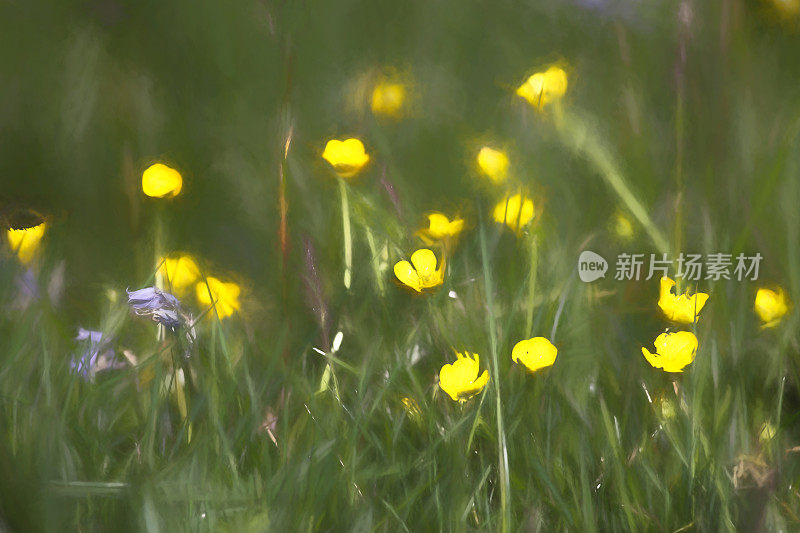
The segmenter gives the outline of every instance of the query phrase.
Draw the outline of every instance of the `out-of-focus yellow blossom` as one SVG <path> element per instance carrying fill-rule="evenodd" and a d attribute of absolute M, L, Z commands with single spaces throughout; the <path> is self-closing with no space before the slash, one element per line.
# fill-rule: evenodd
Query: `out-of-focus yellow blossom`
<path fill-rule="evenodd" d="M 479 358 L 478 354 L 470 354 L 466 351 L 464 354 L 456 353 L 457 359 L 453 364 L 446 364 L 441 368 L 439 378 L 439 386 L 455 401 L 463 402 L 481 391 L 489 380 L 489 374 L 487 369 L 479 376 Z"/>
<path fill-rule="evenodd" d="M 200 273 L 198 266 L 192 257 L 188 255 L 178 255 L 176 256 L 163 258 L 159 272 L 163 277 L 167 287 L 171 288 L 172 292 L 180 294 L 199 279 Z"/>
<path fill-rule="evenodd" d="M 408 416 L 416 423 L 421 423 L 421 412 L 420 408 L 418 404 L 413 398 L 407 397 L 402 397 L 402 403 Z"/>
<path fill-rule="evenodd" d="M 681 372 L 684 367 L 690 364 L 694 361 L 698 345 L 698 341 L 695 335 L 690 332 L 683 331 L 679 332 L 666 332 L 659 335 L 654 342 L 656 353 L 652 353 L 643 347 L 642 352 L 648 362 L 655 368 L 661 368 L 667 372 Z"/>
<path fill-rule="evenodd" d="M 709 294 L 699 292 L 689 297 L 688 291 L 680 296 L 675 295 L 672 290 L 675 285 L 675 281 L 667 277 L 662 277 L 660 281 L 660 296 L 658 301 L 658 305 L 668 319 L 678 323 L 691 324 L 697 319 L 701 310 L 709 297 Z"/>
<path fill-rule="evenodd" d="M 418 292 L 439 286 L 443 283 L 445 263 L 443 259 L 437 270 L 437 258 L 432 250 L 424 248 L 415 251 L 411 256 L 409 261 L 403 260 L 396 263 L 394 267 L 394 273 L 399 281 Z"/>
<path fill-rule="evenodd" d="M 401 116 L 406 98 L 406 87 L 402 83 L 398 83 L 386 81 L 380 81 L 373 89 L 371 100 L 371 109 L 374 114 L 396 118 Z"/>
<path fill-rule="evenodd" d="M 759 433 L 759 441 L 762 443 L 767 443 L 775 437 L 776 433 L 776 429 L 774 425 L 769 422 L 765 422 L 762 426 Z"/>
<path fill-rule="evenodd" d="M 482 172 L 488 176 L 493 182 L 498 183 L 504 181 L 507 176 L 509 161 L 508 157 L 505 151 L 497 150 L 487 146 L 483 146 L 480 150 L 477 157 L 477 163 Z"/>
<path fill-rule="evenodd" d="M 776 326 L 789 309 L 789 303 L 784 291 L 780 287 L 776 292 L 770 289 L 762 288 L 757 291 L 754 307 L 755 311 L 763 322 L 763 327 L 768 328 Z"/>
<path fill-rule="evenodd" d="M 553 365 L 556 359 L 557 353 L 557 348 L 547 339 L 543 337 L 536 337 L 529 339 L 520 341 L 512 348 L 512 360 L 525 366 L 531 372 Z"/>
<path fill-rule="evenodd" d="M 417 234 L 426 244 L 432 244 L 437 242 L 455 238 L 460 234 L 464 226 L 464 220 L 458 217 L 451 220 L 444 214 L 438 212 L 434 212 L 427 215 L 429 222 L 429 226 L 418 231 Z"/>
<path fill-rule="evenodd" d="M 231 282 L 224 282 L 214 277 L 208 276 L 205 280 L 197 283 L 196 288 L 197 298 L 201 305 L 208 306 L 214 304 L 217 313 L 220 319 L 230 316 L 240 309 L 239 297 L 241 290 L 238 284 Z"/>
<path fill-rule="evenodd" d="M 520 194 L 516 194 L 500 201 L 495 207 L 493 213 L 494 220 L 499 223 L 505 223 L 508 227 L 517 232 L 530 223 L 534 216 L 534 205 L 532 200 Z"/>
<path fill-rule="evenodd" d="M 668 420 L 674 418 L 676 413 L 675 402 L 665 395 L 661 395 L 655 399 L 655 405 L 657 409 L 657 412 L 663 419 Z"/>
<path fill-rule="evenodd" d="M 142 178 L 142 189 L 145 195 L 158 198 L 171 198 L 177 196 L 180 192 L 182 188 L 182 179 L 181 175 L 178 171 L 160 163 L 156 163 L 147 168 L 143 173 Z"/>
<path fill-rule="evenodd" d="M 792 18 L 800 14 L 800 0 L 770 0 L 770 2 L 781 17 L 788 18 Z"/>
<path fill-rule="evenodd" d="M 555 101 L 561 98 L 566 93 L 567 87 L 567 73 L 561 68 L 556 66 L 552 66 L 543 72 L 538 72 L 529 77 L 516 91 L 516 94 L 526 100 L 534 107 L 540 110 L 547 104 Z"/>
<path fill-rule="evenodd" d="M 343 177 L 351 177 L 358 173 L 368 162 L 370 158 L 366 152 L 363 143 L 358 139 L 354 138 L 350 138 L 343 141 L 333 139 L 327 142 L 326 146 L 323 152 L 322 157 L 331 164 L 339 175 Z"/>
<path fill-rule="evenodd" d="M 40 244 L 46 230 L 46 223 L 43 222 L 35 226 L 22 229 L 8 229 L 7 233 L 7 237 L 10 247 L 17 255 L 20 261 L 24 264 L 30 263 L 35 256 Z"/>
<path fill-rule="evenodd" d="M 614 217 L 612 225 L 614 233 L 622 240 L 630 240 L 634 234 L 634 227 L 630 219 L 626 215 L 621 212 L 617 212 Z"/>

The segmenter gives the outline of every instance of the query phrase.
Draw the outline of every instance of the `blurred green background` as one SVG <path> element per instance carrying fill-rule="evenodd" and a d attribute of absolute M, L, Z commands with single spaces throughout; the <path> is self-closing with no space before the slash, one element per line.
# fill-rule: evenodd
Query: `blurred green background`
<path fill-rule="evenodd" d="M 800 351 L 794 312 L 775 330 L 760 330 L 751 306 L 757 286 L 778 284 L 800 302 L 800 150 L 800 35 L 797 2 L 584 0 L 544 2 L 436 0 L 423 2 L 0 1 L 0 209 L 30 208 L 49 216 L 44 251 L 35 274 L 42 288 L 63 267 L 62 297 L 18 306 L 20 267 L 11 253 L 2 256 L 0 347 L 0 516 L 12 530 L 279 530 L 794 530 L 800 522 L 797 463 Z M 139 367 L 84 383 L 68 371 L 77 327 L 113 331 L 116 346 L 157 362 L 155 384 L 175 368 L 160 352 L 153 325 L 129 316 L 122 289 L 143 287 L 152 280 L 154 233 L 161 224 L 164 249 L 192 253 L 209 273 L 222 272 L 244 285 L 243 308 L 233 320 L 200 323 L 188 418 L 179 415 L 174 397 L 155 386 L 138 386 Z M 657 281 L 578 283 L 574 263 L 585 246 L 611 259 L 619 252 L 656 252 L 646 232 L 634 222 L 634 237 L 624 241 L 612 231 L 617 214 L 632 218 L 583 141 L 593 139 L 619 172 L 675 252 L 762 253 L 761 282 L 701 282 L 711 298 L 696 331 L 701 347 L 693 367 L 676 379 L 648 366 L 640 353 L 667 325 L 657 312 Z M 391 265 L 421 245 L 414 235 L 428 210 L 462 214 L 468 228 L 450 260 L 444 289 L 417 299 L 392 282 Z M 484 143 L 508 149 L 514 182 L 532 193 L 538 208 L 535 226 L 519 237 L 489 222 L 497 193 L 482 182 L 473 159 Z M 348 187 L 354 227 L 354 281 L 349 291 L 341 284 L 343 236 L 336 178 L 320 155 L 328 138 L 362 138 L 373 161 Z M 452 348 L 475 351 L 501 368 L 484 393 L 462 406 L 451 402 L 435 385 L 440 366 L 452 360 Z M 570 80 L 563 107 L 578 128 L 558 131 L 550 115 L 535 112 L 513 93 L 529 74 L 552 63 L 564 65 Z M 510 348 L 520 339 L 554 332 L 560 358 L 551 372 L 530 377 L 510 363 Z M 400 76 L 409 86 L 409 109 L 400 121 L 374 117 L 368 95 L 381 75 Z M 171 202 L 156 202 L 140 193 L 141 172 L 158 160 L 181 171 L 185 190 Z M 333 367 L 338 387 L 317 393 L 327 362 L 318 355 L 338 330 L 345 336 Z M 288 211 L 285 255 L 279 231 L 282 174 Z M 418 421 L 403 407 L 402 398 L 414 398 L 422 412 Z M 503 426 L 499 433 L 495 383 L 500 383 Z M 261 426 L 274 415 L 276 446 Z M 773 439 L 758 439 L 765 422 L 778 429 Z M 666 418 L 656 398 L 667 398 L 674 414 Z M 498 470 L 506 452 L 511 479 Z"/>

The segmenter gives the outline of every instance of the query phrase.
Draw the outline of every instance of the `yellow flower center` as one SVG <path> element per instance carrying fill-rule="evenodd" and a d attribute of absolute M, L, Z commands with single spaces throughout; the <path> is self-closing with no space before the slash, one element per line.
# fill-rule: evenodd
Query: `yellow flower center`
<path fill-rule="evenodd" d="M 434 252 L 429 249 L 420 249 L 411 254 L 411 261 L 400 261 L 394 265 L 394 272 L 399 281 L 418 292 L 441 285 L 443 283 L 444 271 L 444 260 L 437 270 L 437 260 Z"/>

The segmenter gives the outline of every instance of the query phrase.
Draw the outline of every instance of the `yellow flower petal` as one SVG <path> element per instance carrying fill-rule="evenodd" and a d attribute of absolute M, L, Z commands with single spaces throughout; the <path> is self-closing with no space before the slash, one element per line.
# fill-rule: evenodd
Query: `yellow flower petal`
<path fill-rule="evenodd" d="M 23 264 L 27 264 L 31 262 L 35 256 L 45 232 L 47 226 L 45 221 L 35 226 L 29 228 L 19 229 L 8 229 L 7 233 L 7 237 L 10 248 L 16 253 L 19 259 Z"/>
<path fill-rule="evenodd" d="M 544 86 L 545 92 L 551 101 L 555 99 L 560 98 L 566 93 L 568 83 L 567 80 L 567 74 L 561 67 L 551 66 L 544 72 Z"/>
<path fill-rule="evenodd" d="M 354 138 L 350 138 L 343 141 L 340 141 L 335 139 L 328 141 L 322 155 L 323 158 L 331 164 L 339 175 L 343 177 L 351 177 L 358 173 L 367 163 L 370 158 L 366 153 L 363 143 L 358 139 Z"/>
<path fill-rule="evenodd" d="M 679 323 L 690 324 L 696 321 L 701 310 L 710 296 L 705 293 L 699 293 L 689 296 L 688 291 L 684 294 L 678 296 L 673 293 L 672 289 L 675 285 L 675 281 L 667 277 L 662 277 L 660 281 L 660 293 L 658 305 L 668 319 Z"/>
<path fill-rule="evenodd" d="M 418 274 L 420 278 L 424 282 L 431 279 L 435 275 L 437 262 L 434 252 L 429 249 L 424 248 L 415 251 L 411 256 L 411 262 Z"/>
<path fill-rule="evenodd" d="M 438 286 L 443 283 L 445 262 L 443 258 L 438 269 L 436 268 L 437 264 L 437 260 L 433 251 L 424 248 L 415 251 L 411 256 L 411 262 L 401 261 L 395 264 L 394 271 L 396 276 L 400 281 L 418 292 Z"/>
<path fill-rule="evenodd" d="M 147 168 L 142 175 L 142 189 L 145 195 L 158 198 L 169 198 L 177 196 L 180 192 L 182 188 L 182 177 L 178 171 L 160 163 L 156 163 Z"/>
<path fill-rule="evenodd" d="M 541 109 L 544 103 L 543 99 L 544 95 L 543 89 L 544 85 L 544 73 L 536 73 L 531 76 L 517 89 L 516 94 L 528 101 L 528 103 L 537 108 Z"/>
<path fill-rule="evenodd" d="M 694 361 L 698 345 L 698 341 L 696 337 L 693 333 L 684 331 L 678 332 L 666 332 L 659 335 L 654 342 L 656 353 L 650 353 L 646 348 L 642 348 L 642 352 L 648 362 L 655 368 L 660 368 L 667 372 L 682 372 L 683 368 Z"/>
<path fill-rule="evenodd" d="M 440 242 L 454 239 L 460 234 L 464 227 L 464 220 L 456 216 L 451 222 L 445 214 L 435 212 L 427 215 L 429 223 L 427 228 L 423 228 L 416 233 L 426 244 L 431 245 Z"/>
<path fill-rule="evenodd" d="M 489 374 L 486 369 L 479 377 L 479 357 L 476 353 L 471 357 L 468 353 L 462 354 L 457 353 L 457 360 L 451 364 L 446 364 L 441 368 L 440 373 L 439 386 L 455 401 L 465 401 L 483 389 L 488 382 L 489 378 Z"/>
<path fill-rule="evenodd" d="M 754 309 L 763 323 L 763 327 L 768 328 L 776 326 L 787 313 L 789 309 L 789 303 L 784 291 L 781 287 L 776 291 L 764 288 L 760 288 L 757 292 L 754 305 Z"/>
<path fill-rule="evenodd" d="M 230 316 L 240 309 L 240 305 L 239 298 L 241 290 L 238 284 L 231 282 L 224 282 L 214 277 L 208 276 L 205 281 L 201 281 L 196 284 L 196 292 L 198 300 L 201 305 L 208 306 L 213 304 L 220 319 Z"/>
<path fill-rule="evenodd" d="M 169 257 L 163 259 L 161 264 L 160 273 L 164 278 L 165 285 L 173 290 L 172 292 L 179 294 L 198 280 L 200 276 L 200 272 L 196 263 L 192 257 L 188 255 L 181 255 L 177 256 Z"/>
<path fill-rule="evenodd" d="M 507 173 L 509 162 L 507 154 L 503 151 L 493 149 L 487 146 L 483 146 L 480 150 L 477 157 L 477 163 L 482 172 L 490 178 L 496 183 L 502 182 L 507 177 Z"/>
<path fill-rule="evenodd" d="M 533 219 L 535 211 L 533 201 L 519 194 L 514 195 L 506 198 L 497 203 L 493 211 L 493 217 L 496 222 L 503 223 L 516 232 L 518 232 L 529 223 Z"/>
<path fill-rule="evenodd" d="M 455 217 L 451 222 L 446 215 L 439 213 L 433 213 L 428 215 L 429 221 L 429 233 L 434 237 L 440 239 L 447 237 L 453 237 L 458 235 L 463 229 L 464 223 L 463 219 Z"/>
<path fill-rule="evenodd" d="M 404 85 L 400 83 L 393 83 L 384 81 L 377 84 L 374 88 L 371 100 L 371 106 L 372 112 L 376 115 L 388 116 L 397 118 L 402 115 L 403 108 L 406 98 L 406 89 Z"/>
<path fill-rule="evenodd" d="M 529 371 L 534 372 L 542 368 L 548 367 L 553 365 L 556 359 L 557 353 L 557 348 L 547 339 L 543 337 L 536 337 L 518 342 L 512 349 L 512 360 L 524 365 Z"/>
<path fill-rule="evenodd" d="M 543 72 L 538 72 L 529 77 L 516 91 L 517 95 L 523 98 L 534 107 L 541 110 L 547 104 L 556 101 L 563 97 L 567 89 L 567 73 L 561 68 L 556 66 L 552 66 Z"/>
<path fill-rule="evenodd" d="M 418 292 L 422 292 L 422 287 L 419 274 L 418 274 L 409 261 L 402 260 L 395 264 L 394 269 L 394 273 L 399 281 Z"/>

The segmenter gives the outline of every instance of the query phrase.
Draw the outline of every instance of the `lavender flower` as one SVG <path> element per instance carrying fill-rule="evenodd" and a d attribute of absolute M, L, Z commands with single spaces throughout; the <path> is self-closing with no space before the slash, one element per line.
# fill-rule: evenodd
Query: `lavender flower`
<path fill-rule="evenodd" d="M 128 295 L 128 302 L 134 313 L 140 316 L 150 317 L 153 320 L 169 328 L 174 331 L 184 323 L 184 316 L 182 312 L 180 304 L 177 298 L 171 294 L 154 287 L 149 287 L 133 291 L 126 291 Z"/>
<path fill-rule="evenodd" d="M 118 368 L 126 365 L 114 363 L 115 355 L 114 350 L 106 348 L 111 339 L 104 338 L 102 332 L 89 330 L 80 327 L 76 339 L 78 341 L 88 341 L 86 348 L 80 356 L 74 356 L 70 364 L 70 369 L 87 380 L 92 380 L 98 372 L 111 368 Z"/>

